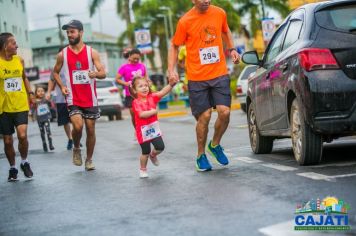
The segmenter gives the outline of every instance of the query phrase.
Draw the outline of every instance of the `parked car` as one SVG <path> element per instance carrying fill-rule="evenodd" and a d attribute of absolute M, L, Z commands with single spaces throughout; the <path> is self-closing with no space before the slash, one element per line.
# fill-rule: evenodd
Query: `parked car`
<path fill-rule="evenodd" d="M 117 86 L 114 78 L 108 78 L 101 80 L 97 79 L 96 82 L 96 87 L 98 102 L 101 116 L 108 116 L 109 120 L 114 120 L 115 117 L 118 121 L 122 119 L 122 112 L 121 112 L 123 105 L 122 99 Z"/>
<path fill-rule="evenodd" d="M 251 147 L 255 153 L 271 153 L 274 139 L 291 137 L 294 155 L 297 161 L 301 165 L 317 164 L 322 160 L 323 142 L 330 142 L 339 137 L 356 135 L 356 4 L 354 0 L 340 0 L 338 1 L 329 1 L 302 6 L 291 13 L 276 31 L 267 48 L 262 60 L 260 61 L 256 52 L 246 52 L 241 59 L 246 63 L 260 66 L 248 82 L 247 107 L 248 123 Z"/>
<path fill-rule="evenodd" d="M 239 101 L 241 108 L 245 113 L 246 111 L 246 97 L 248 85 L 248 80 L 249 76 L 253 75 L 256 71 L 258 67 L 257 65 L 247 65 L 249 66 L 245 66 L 245 67 L 240 74 L 237 81 L 236 95 Z"/>

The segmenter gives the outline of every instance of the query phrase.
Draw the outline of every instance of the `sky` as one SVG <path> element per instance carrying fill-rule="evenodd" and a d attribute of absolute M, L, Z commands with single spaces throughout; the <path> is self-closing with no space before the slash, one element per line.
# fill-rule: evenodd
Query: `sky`
<path fill-rule="evenodd" d="M 105 0 L 101 7 L 101 25 L 98 10 L 92 18 L 89 17 L 89 0 L 25 0 L 29 23 L 29 30 L 33 30 L 47 28 L 58 27 L 57 18 L 54 16 L 58 13 L 63 14 L 68 14 L 71 16 L 63 17 L 61 20 L 62 25 L 68 22 L 72 19 L 77 19 L 85 23 L 92 23 L 92 29 L 97 32 L 101 32 L 115 36 L 119 36 L 124 30 L 125 25 L 123 20 L 120 19 L 116 12 L 116 0 Z"/>

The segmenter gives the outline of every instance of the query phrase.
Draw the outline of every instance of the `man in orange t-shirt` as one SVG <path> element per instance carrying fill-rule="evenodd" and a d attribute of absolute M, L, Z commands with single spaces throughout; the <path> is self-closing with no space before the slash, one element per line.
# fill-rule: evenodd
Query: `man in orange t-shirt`
<path fill-rule="evenodd" d="M 205 154 L 205 146 L 207 141 L 208 127 L 211 116 L 212 108 L 215 107 L 218 113 L 218 117 L 215 123 L 215 130 L 213 138 L 209 143 L 206 150 L 222 165 L 227 165 L 229 162 L 220 145 L 221 139 L 227 128 L 229 123 L 231 102 L 230 85 L 226 62 L 224 55 L 223 40 L 229 49 L 232 60 L 235 64 L 239 63 L 240 57 L 233 45 L 232 35 L 227 23 L 227 19 L 225 11 L 220 8 L 210 4 L 211 0 L 192 0 L 194 7 L 183 16 L 178 22 L 176 32 L 172 40 L 168 58 L 168 73 L 172 80 L 177 80 L 178 75 L 175 69 L 177 63 L 178 49 L 180 45 L 186 45 L 187 54 L 186 59 L 186 72 L 189 80 L 188 85 L 191 109 L 197 121 L 196 133 L 198 144 L 198 153 L 196 163 L 196 167 L 198 171 L 204 171 L 211 170 L 212 168 Z"/>

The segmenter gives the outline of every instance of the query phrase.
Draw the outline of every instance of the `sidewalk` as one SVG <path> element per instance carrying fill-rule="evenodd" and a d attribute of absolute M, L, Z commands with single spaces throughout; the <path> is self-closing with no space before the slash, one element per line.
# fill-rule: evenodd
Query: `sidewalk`
<path fill-rule="evenodd" d="M 168 105 L 168 109 L 159 110 L 159 114 L 158 115 L 159 118 L 166 118 L 173 117 L 190 115 L 191 114 L 191 110 L 189 106 L 187 109 L 184 105 Z M 240 104 L 237 98 L 234 98 L 232 99 L 231 110 L 236 110 L 240 109 Z M 131 118 L 130 117 L 129 111 L 128 109 L 124 109 L 122 112 L 123 119 Z"/>

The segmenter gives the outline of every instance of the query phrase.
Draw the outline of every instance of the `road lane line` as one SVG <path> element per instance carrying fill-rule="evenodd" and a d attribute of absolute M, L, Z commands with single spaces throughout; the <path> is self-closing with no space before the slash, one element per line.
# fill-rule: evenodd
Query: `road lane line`
<path fill-rule="evenodd" d="M 356 162 L 347 162 L 343 163 L 335 163 L 327 164 L 312 166 L 308 166 L 311 168 L 317 168 L 332 167 L 340 167 L 349 166 L 356 165 Z"/>
<path fill-rule="evenodd" d="M 338 175 L 331 176 L 329 177 L 336 178 L 342 178 L 356 176 L 356 173 L 352 173 L 354 174 L 350 174 Z"/>
<path fill-rule="evenodd" d="M 305 172 L 301 173 L 298 173 L 297 175 L 311 179 L 316 180 L 322 180 L 331 182 L 335 182 L 335 180 L 332 176 L 328 176 L 326 175 L 320 174 L 313 172 Z"/>
<path fill-rule="evenodd" d="M 248 157 L 237 157 L 234 159 L 236 159 L 243 162 L 251 164 L 260 163 L 263 161 L 258 160 Z"/>
<path fill-rule="evenodd" d="M 269 163 L 267 164 L 262 164 L 262 166 L 263 166 L 274 169 L 281 171 L 293 171 L 298 170 L 298 168 L 287 166 L 273 163 Z"/>

